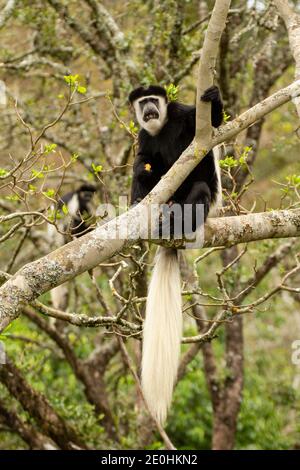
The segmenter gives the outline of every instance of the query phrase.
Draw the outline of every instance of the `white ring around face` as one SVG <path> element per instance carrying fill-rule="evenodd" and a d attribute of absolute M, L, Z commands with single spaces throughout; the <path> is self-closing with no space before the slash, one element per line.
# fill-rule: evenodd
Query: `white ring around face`
<path fill-rule="evenodd" d="M 137 99 L 133 102 L 133 106 L 136 114 L 137 120 L 140 126 L 141 127 L 146 130 L 149 134 L 153 136 L 157 135 L 165 124 L 167 120 L 167 107 L 168 103 L 167 103 L 165 98 L 161 96 L 157 95 L 148 95 Z M 152 120 L 152 119 L 147 122 L 143 121 L 143 115 L 140 109 L 139 102 L 147 98 L 151 98 L 158 99 L 159 103 L 159 118 Z"/>

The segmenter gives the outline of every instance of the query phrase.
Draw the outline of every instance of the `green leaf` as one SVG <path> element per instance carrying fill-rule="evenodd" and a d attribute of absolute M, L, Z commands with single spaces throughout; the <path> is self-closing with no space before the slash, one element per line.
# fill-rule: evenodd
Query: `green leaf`
<path fill-rule="evenodd" d="M 2 168 L 0 168 L 0 176 L 3 177 L 7 176 L 9 172 L 6 170 Z"/>
<path fill-rule="evenodd" d="M 79 157 L 79 154 L 75 153 L 73 155 L 72 153 L 71 160 L 72 163 L 76 162 Z"/>
<path fill-rule="evenodd" d="M 166 86 L 166 84 L 164 87 L 166 91 L 167 95 L 168 101 L 177 101 L 178 99 L 179 86 L 177 86 L 172 83 Z"/>
<path fill-rule="evenodd" d="M 133 120 L 131 120 L 129 124 L 129 128 L 130 132 L 133 132 L 131 133 L 136 134 L 138 131 L 138 129 Z"/>
<path fill-rule="evenodd" d="M 238 166 L 238 162 L 235 158 L 231 156 L 228 156 L 224 159 L 219 161 L 219 164 L 222 169 L 228 169 L 233 168 L 237 166 Z"/>
<path fill-rule="evenodd" d="M 93 163 L 92 162 L 92 167 L 94 171 L 95 175 L 96 174 L 100 173 L 103 169 L 103 166 L 101 165 L 96 165 Z"/>
<path fill-rule="evenodd" d="M 57 144 L 53 143 L 51 144 L 49 144 L 45 145 L 44 151 L 44 155 L 45 153 L 46 155 L 52 152 L 55 152 L 56 147 L 57 149 Z"/>
<path fill-rule="evenodd" d="M 67 215 L 69 213 L 68 208 L 65 203 L 64 205 L 63 203 L 62 210 L 65 215 Z"/>
<path fill-rule="evenodd" d="M 231 116 L 224 111 L 226 110 L 223 110 L 223 119 L 224 123 L 227 123 L 229 120 Z"/>
<path fill-rule="evenodd" d="M 33 178 L 37 178 L 40 179 L 44 178 L 44 174 L 40 171 L 38 171 L 34 169 L 32 169 L 31 173 Z"/>
<path fill-rule="evenodd" d="M 87 91 L 86 87 L 82 86 L 78 86 L 77 91 L 77 92 L 81 94 L 85 94 Z"/>
<path fill-rule="evenodd" d="M 13 201 L 19 201 L 20 199 L 20 197 L 19 196 L 15 194 L 16 195 L 9 195 L 5 197 L 6 200 Z"/>
<path fill-rule="evenodd" d="M 64 78 L 65 82 L 68 84 L 72 91 L 76 89 L 78 93 L 83 94 L 84 94 L 87 92 L 87 88 L 84 86 L 80 84 L 80 78 L 79 74 L 74 74 L 76 75 L 65 75 Z"/>
<path fill-rule="evenodd" d="M 294 186 L 298 186 L 300 183 L 300 175 L 294 174 L 286 176 L 286 179 L 289 185 Z"/>
<path fill-rule="evenodd" d="M 55 190 L 51 188 L 49 189 L 48 190 L 43 192 L 42 194 L 48 197 L 52 197 L 51 198 L 55 195 Z"/>
<path fill-rule="evenodd" d="M 72 88 L 74 88 L 78 83 L 79 75 L 77 74 L 75 75 L 65 75 L 64 78 L 65 82 Z"/>

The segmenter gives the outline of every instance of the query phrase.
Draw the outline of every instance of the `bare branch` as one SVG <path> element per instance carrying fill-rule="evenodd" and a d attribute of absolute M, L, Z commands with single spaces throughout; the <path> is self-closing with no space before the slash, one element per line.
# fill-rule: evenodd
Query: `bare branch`
<path fill-rule="evenodd" d="M 0 29 L 5 25 L 7 21 L 11 16 L 18 2 L 18 0 L 8 0 L 5 7 L 4 7 L 0 13 Z"/>
<path fill-rule="evenodd" d="M 216 0 L 209 24 L 206 32 L 199 65 L 197 89 L 196 120 L 196 142 L 201 143 L 201 147 L 208 147 L 210 144 L 212 132 L 211 119 L 211 103 L 208 103 L 201 101 L 201 97 L 206 89 L 213 85 L 216 61 L 221 37 L 223 31 L 225 27 L 226 21 L 231 0 Z"/>

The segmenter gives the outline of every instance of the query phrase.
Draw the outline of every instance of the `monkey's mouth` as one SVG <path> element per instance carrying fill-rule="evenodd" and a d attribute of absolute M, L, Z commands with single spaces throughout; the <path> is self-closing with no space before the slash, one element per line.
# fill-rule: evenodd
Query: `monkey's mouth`
<path fill-rule="evenodd" d="M 156 112 L 155 112 L 151 111 L 153 112 L 149 112 L 144 115 L 143 119 L 146 123 L 147 122 L 152 119 L 157 119 L 159 118 L 159 114 Z"/>

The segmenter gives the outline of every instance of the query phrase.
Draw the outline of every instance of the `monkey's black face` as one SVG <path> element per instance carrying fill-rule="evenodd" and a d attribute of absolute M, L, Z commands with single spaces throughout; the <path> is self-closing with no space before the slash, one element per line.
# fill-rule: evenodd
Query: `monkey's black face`
<path fill-rule="evenodd" d="M 88 203 L 92 198 L 94 194 L 94 192 L 88 191 L 80 191 L 79 193 L 79 197 L 82 202 Z"/>
<path fill-rule="evenodd" d="M 147 122 L 151 120 L 152 119 L 159 119 L 160 115 L 159 108 L 159 100 L 156 98 L 151 97 L 147 97 L 140 101 L 139 102 L 140 111 L 142 115 L 144 121 Z"/>

